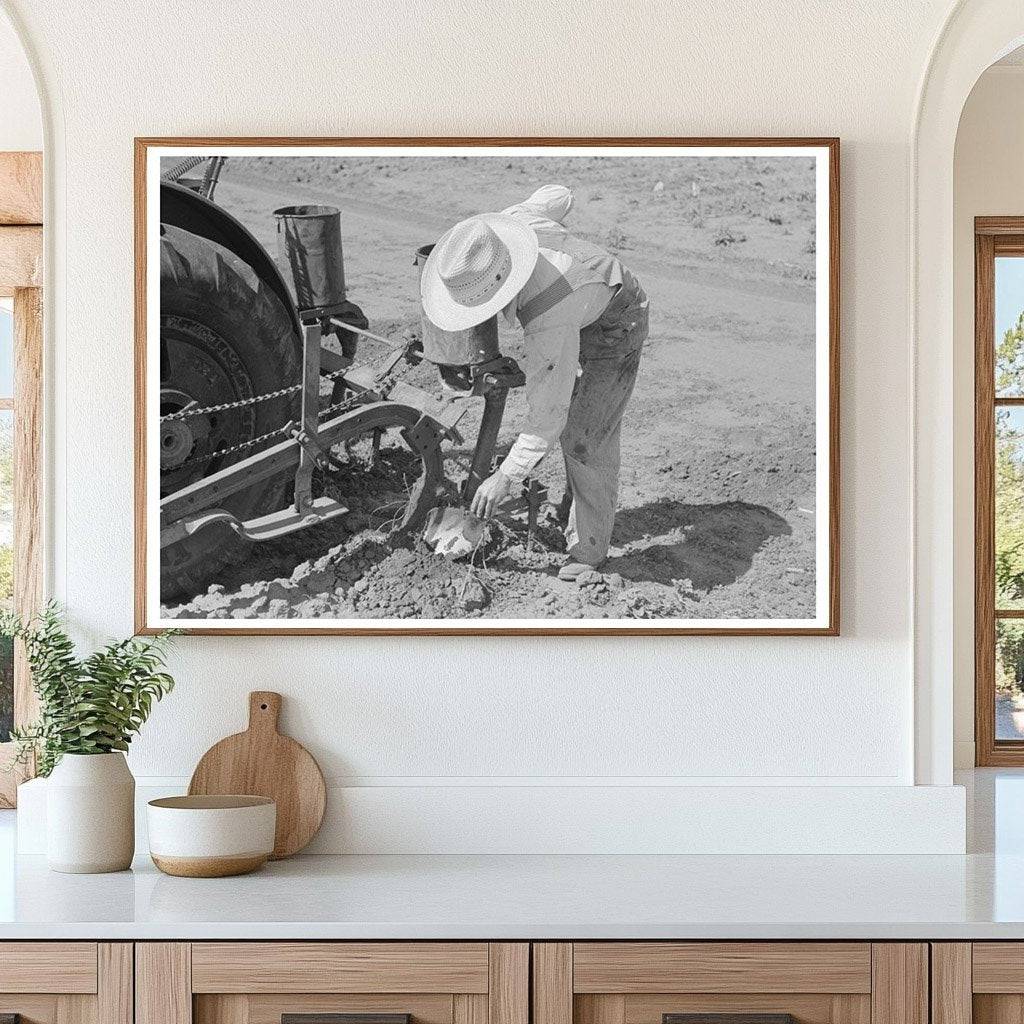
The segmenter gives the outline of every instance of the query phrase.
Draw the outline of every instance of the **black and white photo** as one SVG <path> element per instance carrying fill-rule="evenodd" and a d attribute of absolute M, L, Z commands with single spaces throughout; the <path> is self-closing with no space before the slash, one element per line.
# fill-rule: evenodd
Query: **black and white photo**
<path fill-rule="evenodd" d="M 837 144 L 835 140 L 575 141 L 499 145 L 480 140 L 280 142 L 139 139 L 140 314 L 139 361 L 139 619 L 144 629 L 362 632 L 836 632 L 837 625 Z"/>

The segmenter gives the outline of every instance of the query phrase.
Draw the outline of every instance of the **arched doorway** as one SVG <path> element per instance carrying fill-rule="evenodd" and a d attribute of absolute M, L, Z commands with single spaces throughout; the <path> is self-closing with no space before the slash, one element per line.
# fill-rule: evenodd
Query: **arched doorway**
<path fill-rule="evenodd" d="M 41 476 L 42 348 L 42 175 L 43 116 L 35 79 L 15 26 L 4 11 L 0 10 L 0 191 L 0 604 L 26 616 L 37 609 L 42 593 Z M 14 803 L 14 787 L 21 773 L 10 768 L 13 752 L 7 742 L 13 725 L 27 723 L 32 707 L 27 666 L 8 637 L 0 645 L 0 751 L 5 765 L 0 769 L 0 807 Z"/>
<path fill-rule="evenodd" d="M 954 445 L 953 398 L 954 334 L 953 212 L 954 200 L 953 160 L 957 131 L 963 108 L 977 79 L 995 60 L 1024 42 L 1024 6 L 1017 0 L 961 0 L 950 14 L 935 45 L 921 85 L 911 140 L 911 178 L 913 190 L 909 229 L 915 262 L 909 316 L 914 349 L 915 495 L 914 566 L 915 776 L 919 784 L 950 784 L 953 770 L 954 592 L 957 585 L 971 586 L 971 580 L 957 581 L 954 566 L 956 503 L 953 476 Z"/>

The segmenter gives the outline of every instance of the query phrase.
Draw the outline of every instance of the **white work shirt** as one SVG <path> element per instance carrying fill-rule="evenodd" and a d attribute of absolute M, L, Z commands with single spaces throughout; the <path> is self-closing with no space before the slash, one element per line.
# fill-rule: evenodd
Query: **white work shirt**
<path fill-rule="evenodd" d="M 566 425 L 572 394 L 579 368 L 580 332 L 599 318 L 615 294 L 615 289 L 602 282 L 583 284 L 552 308 L 533 319 L 524 328 L 525 352 L 524 365 L 527 412 L 525 427 L 499 468 L 505 475 L 520 483 L 557 443 Z M 542 244 L 535 272 L 504 313 L 511 318 L 519 308 L 549 286 L 558 272 L 566 272 L 572 263 L 572 257 L 563 252 L 545 248 Z"/>

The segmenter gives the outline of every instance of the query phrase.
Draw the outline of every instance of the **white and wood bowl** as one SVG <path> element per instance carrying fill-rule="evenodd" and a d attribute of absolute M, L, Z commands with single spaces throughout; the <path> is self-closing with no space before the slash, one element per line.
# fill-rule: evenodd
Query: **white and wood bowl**
<path fill-rule="evenodd" d="M 248 873 L 262 866 L 272 853 L 275 839 L 276 805 L 272 799 L 257 796 L 216 794 L 160 798 L 149 802 L 147 812 L 150 851 L 153 862 L 162 871 L 170 875 L 189 877 L 221 877 Z"/>

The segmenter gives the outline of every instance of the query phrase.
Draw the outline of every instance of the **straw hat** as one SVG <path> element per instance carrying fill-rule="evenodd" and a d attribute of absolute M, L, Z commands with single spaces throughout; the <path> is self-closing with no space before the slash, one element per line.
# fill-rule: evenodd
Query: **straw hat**
<path fill-rule="evenodd" d="M 439 328 L 450 331 L 464 330 L 482 323 L 506 306 L 518 293 L 530 278 L 537 260 L 539 245 L 536 233 L 528 226 L 505 214 L 489 213 L 472 217 L 457 224 L 440 239 L 431 252 L 424 267 L 420 284 L 423 309 L 427 317 Z"/>

